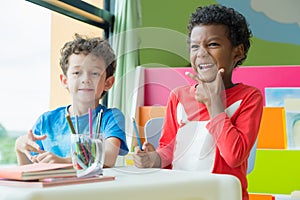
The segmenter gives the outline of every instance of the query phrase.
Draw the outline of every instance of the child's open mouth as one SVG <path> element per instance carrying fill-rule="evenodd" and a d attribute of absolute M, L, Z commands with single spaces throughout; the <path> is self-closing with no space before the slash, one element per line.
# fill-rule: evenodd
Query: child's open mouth
<path fill-rule="evenodd" d="M 205 70 L 210 69 L 215 65 L 212 64 L 198 64 L 198 68 L 201 70 Z"/>

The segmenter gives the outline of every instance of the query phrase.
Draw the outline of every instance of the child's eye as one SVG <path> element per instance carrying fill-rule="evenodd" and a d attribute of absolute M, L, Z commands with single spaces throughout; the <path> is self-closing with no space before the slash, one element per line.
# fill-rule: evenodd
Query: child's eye
<path fill-rule="evenodd" d="M 92 72 L 92 75 L 95 76 L 100 76 L 100 73 L 98 72 Z"/>
<path fill-rule="evenodd" d="M 75 71 L 71 73 L 74 75 L 79 75 L 79 71 Z"/>
<path fill-rule="evenodd" d="M 200 46 L 199 45 L 193 44 L 192 46 L 191 44 L 191 49 L 196 49 Z"/>
<path fill-rule="evenodd" d="M 217 43 L 213 42 L 211 44 L 210 42 L 208 46 L 212 47 L 219 46 L 221 46 Z"/>

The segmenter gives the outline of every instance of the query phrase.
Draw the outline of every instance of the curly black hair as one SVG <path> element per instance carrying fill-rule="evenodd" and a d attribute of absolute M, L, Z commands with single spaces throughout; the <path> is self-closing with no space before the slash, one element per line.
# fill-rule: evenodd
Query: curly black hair
<path fill-rule="evenodd" d="M 91 54 L 97 57 L 99 57 L 103 59 L 106 65 L 106 79 L 111 76 L 113 76 L 114 73 L 116 69 L 116 58 L 115 54 L 108 41 L 104 40 L 99 37 L 89 38 L 86 36 L 82 36 L 76 33 L 74 36 L 74 40 L 68 42 L 61 48 L 60 52 L 61 56 L 60 61 L 60 66 L 65 76 L 66 74 L 67 76 L 67 72 L 69 65 L 69 57 L 73 54 L 80 54 L 82 53 L 86 55 Z M 101 96 L 103 97 L 106 93 L 104 90 Z"/>
<path fill-rule="evenodd" d="M 235 47 L 243 43 L 244 49 L 244 57 L 238 61 L 235 67 L 242 64 L 247 57 L 247 54 L 250 47 L 250 38 L 252 37 L 252 33 L 246 20 L 244 16 L 232 8 L 229 8 L 218 4 L 214 4 L 202 7 L 198 7 L 194 13 L 190 17 L 189 23 L 187 27 L 188 31 L 188 43 L 190 43 L 190 38 L 192 30 L 195 26 L 204 25 L 224 25 L 228 27 L 228 38 L 231 42 L 231 44 Z"/>

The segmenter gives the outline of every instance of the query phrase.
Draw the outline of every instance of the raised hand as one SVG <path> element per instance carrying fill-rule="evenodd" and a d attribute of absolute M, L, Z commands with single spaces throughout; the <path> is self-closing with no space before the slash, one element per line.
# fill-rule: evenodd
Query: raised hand
<path fill-rule="evenodd" d="M 208 82 L 202 79 L 200 75 L 191 73 L 186 71 L 186 75 L 194 80 L 198 83 L 196 87 L 195 95 L 195 99 L 199 102 L 205 104 L 209 112 L 211 118 L 224 111 L 224 105 L 223 103 L 225 99 L 223 79 L 222 80 L 222 75 L 224 71 L 224 69 L 220 68 L 217 72 L 215 79 L 212 79 Z"/>
<path fill-rule="evenodd" d="M 41 150 L 40 149 L 39 145 L 34 141 L 39 140 L 43 140 L 47 137 L 46 135 L 38 136 L 34 134 L 33 133 L 31 129 L 27 134 L 22 136 L 18 137 L 15 143 L 15 149 L 17 153 L 18 158 L 18 162 L 20 165 L 25 164 L 31 163 L 33 158 L 31 154 L 30 155 L 31 150 L 33 152 L 41 153 L 45 152 Z"/>

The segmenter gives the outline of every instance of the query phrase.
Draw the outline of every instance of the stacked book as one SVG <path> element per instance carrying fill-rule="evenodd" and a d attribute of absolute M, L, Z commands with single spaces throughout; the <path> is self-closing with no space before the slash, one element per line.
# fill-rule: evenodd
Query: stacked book
<path fill-rule="evenodd" d="M 28 187 L 41 187 L 39 188 L 47 187 L 65 185 L 84 183 L 89 183 L 107 181 L 116 179 L 112 176 L 97 176 L 85 178 L 78 178 L 76 175 L 76 170 L 74 169 L 72 164 L 62 164 L 52 163 L 54 164 L 46 163 L 32 163 L 34 164 L 22 165 L 23 166 L 4 167 L 0 168 L 0 186 L 5 186 Z"/>

